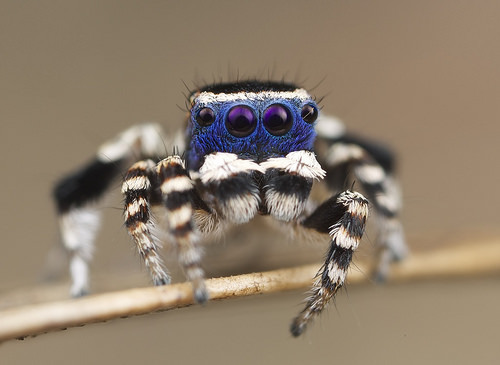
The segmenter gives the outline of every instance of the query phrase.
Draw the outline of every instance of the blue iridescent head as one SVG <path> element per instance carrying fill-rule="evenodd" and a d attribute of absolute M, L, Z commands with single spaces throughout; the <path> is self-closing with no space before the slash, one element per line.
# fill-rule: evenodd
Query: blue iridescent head
<path fill-rule="evenodd" d="M 210 85 L 192 93 L 190 98 L 191 108 L 187 131 L 188 145 L 186 160 L 189 169 L 196 170 L 202 165 L 205 156 L 213 152 L 228 152 L 237 154 L 243 158 L 260 162 L 272 157 L 284 156 L 290 152 L 301 150 L 312 150 L 315 137 L 314 124 L 318 116 L 319 109 L 313 98 L 303 89 L 291 84 L 279 82 L 242 81 L 234 83 L 225 83 Z"/>

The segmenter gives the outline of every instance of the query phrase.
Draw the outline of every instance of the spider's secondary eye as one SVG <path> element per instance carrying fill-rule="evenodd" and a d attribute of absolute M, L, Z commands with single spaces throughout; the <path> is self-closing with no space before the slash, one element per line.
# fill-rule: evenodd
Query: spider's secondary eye
<path fill-rule="evenodd" d="M 314 106 L 309 104 L 305 104 L 307 105 L 304 105 L 301 112 L 301 116 L 304 121 L 308 123 L 312 123 L 317 119 L 318 115 L 318 109 Z"/>
<path fill-rule="evenodd" d="M 267 108 L 264 112 L 263 117 L 263 123 L 268 132 L 274 135 L 279 136 L 286 134 L 291 128 L 293 123 L 293 118 L 289 109 L 282 105 L 278 104 L 273 104 Z"/>
<path fill-rule="evenodd" d="M 227 115 L 225 123 L 226 127 L 231 134 L 237 137 L 244 137 L 250 135 L 254 130 L 256 126 L 256 118 L 254 113 L 250 107 L 242 105 L 232 107 Z"/>
<path fill-rule="evenodd" d="M 215 121 L 215 112 L 210 108 L 206 107 L 199 110 L 196 116 L 196 121 L 202 126 L 207 126 L 211 124 Z"/>

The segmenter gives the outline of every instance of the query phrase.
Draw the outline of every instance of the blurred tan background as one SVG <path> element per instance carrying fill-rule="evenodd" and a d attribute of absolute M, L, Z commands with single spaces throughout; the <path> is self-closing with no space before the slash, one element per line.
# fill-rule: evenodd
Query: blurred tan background
<path fill-rule="evenodd" d="M 2 251 L 0 258 L 0 290 L 4 293 L 38 284 L 44 271 L 45 257 L 57 242 L 55 218 L 50 194 L 54 181 L 92 157 L 100 143 L 136 122 L 159 121 L 171 130 L 182 124 L 185 85 L 238 77 L 271 77 L 299 82 L 324 98 L 323 110 L 341 117 L 350 129 L 387 142 L 398 152 L 405 203 L 404 222 L 413 251 L 498 237 L 500 98 L 500 3 L 496 1 L 253 1 L 248 3 L 232 1 L 60 1 L 4 1 L 0 2 L 0 139 L 2 207 L 1 211 Z M 447 363 L 464 364 L 472 363 L 491 364 L 499 362 L 500 288 L 498 276 L 380 286 L 372 284 L 348 288 L 303 338 L 293 339 L 288 333 L 288 323 L 301 307 L 302 291 L 234 300 L 90 326 L 0 345 L 0 364 L 176 363 L 279 364 L 356 363 L 393 364 Z M 106 206 L 106 226 L 99 238 L 93 270 L 93 291 L 100 292 L 99 281 L 113 276 L 117 289 L 149 284 L 122 226 L 119 195 Z M 285 266 L 298 258 L 294 252 L 313 252 L 306 261 L 320 261 L 322 249 L 279 244 L 280 236 L 269 236 L 269 242 L 257 246 L 242 233 L 234 241 L 240 243 L 231 263 L 219 258 L 230 244 L 208 248 L 206 267 L 210 275 L 271 268 L 283 257 Z M 363 245 L 369 249 L 372 244 L 369 233 Z M 62 282 L 67 284 L 64 260 Z"/>

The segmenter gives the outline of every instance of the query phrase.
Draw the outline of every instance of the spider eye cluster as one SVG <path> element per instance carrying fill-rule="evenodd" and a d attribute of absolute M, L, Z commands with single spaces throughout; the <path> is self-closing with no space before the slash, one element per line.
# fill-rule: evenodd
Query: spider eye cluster
<path fill-rule="evenodd" d="M 251 107 L 245 104 L 232 106 L 224 117 L 224 123 L 227 130 L 233 136 L 242 138 L 248 136 L 253 133 L 257 126 L 259 118 L 261 119 L 264 127 L 271 135 L 278 136 L 284 135 L 292 128 L 294 121 L 294 114 L 288 105 L 278 103 L 269 105 L 259 116 L 258 111 Z M 195 117 L 196 121 L 200 126 L 205 127 L 210 125 L 215 122 L 217 118 L 216 113 L 211 107 L 203 107 L 197 112 Z M 315 105 L 307 103 L 303 105 L 300 114 L 303 121 L 309 124 L 313 123 L 318 117 L 318 110 Z"/>

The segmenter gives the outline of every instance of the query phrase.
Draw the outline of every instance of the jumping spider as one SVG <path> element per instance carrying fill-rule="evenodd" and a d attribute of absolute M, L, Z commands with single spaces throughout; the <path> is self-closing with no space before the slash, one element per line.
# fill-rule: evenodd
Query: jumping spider
<path fill-rule="evenodd" d="M 404 257 L 407 250 L 398 216 L 400 209 L 399 189 L 392 176 L 393 157 L 385 148 L 377 144 L 346 133 L 340 123 L 333 118 L 319 117 L 319 108 L 313 97 L 305 90 L 291 83 L 251 80 L 209 85 L 195 90 L 189 97 L 190 109 L 184 134 L 166 136 L 157 125 L 147 124 L 134 126 L 103 145 L 94 160 L 58 183 L 54 192 L 58 210 L 62 240 L 70 254 L 71 294 L 78 297 L 88 292 L 88 266 L 100 217 L 95 202 L 107 191 L 112 181 L 125 173 L 122 189 L 125 199 L 125 225 L 156 286 L 170 284 L 170 277 L 159 254 L 160 243 L 155 230 L 164 228 L 178 253 L 178 260 L 188 280 L 192 282 L 195 300 L 201 304 L 209 299 L 201 266 L 201 239 L 227 222 L 240 224 L 250 221 L 256 214 L 269 216 L 309 235 L 324 234 L 323 244 L 329 243 L 325 262 L 318 272 L 304 310 L 292 322 L 291 331 L 294 336 L 301 335 L 310 320 L 322 311 L 343 284 L 353 255 L 364 232 L 369 208 L 369 201 L 358 192 L 342 190 L 351 177 L 359 184 L 371 202 L 378 219 L 379 234 L 377 239 L 381 252 L 377 275 L 383 278 L 391 261 Z M 331 192 L 331 197 L 316 205 L 309 196 L 314 180 L 323 180 Z M 150 209 L 155 206 L 162 206 L 166 211 L 166 227 L 158 227 Z M 166 148 L 178 151 L 173 155 L 165 157 Z"/>

